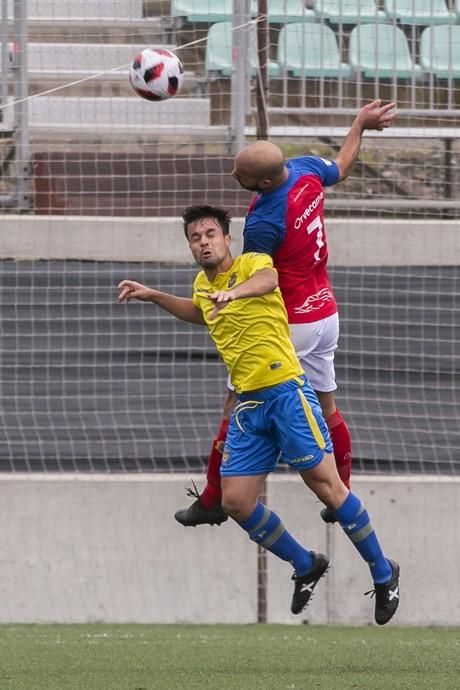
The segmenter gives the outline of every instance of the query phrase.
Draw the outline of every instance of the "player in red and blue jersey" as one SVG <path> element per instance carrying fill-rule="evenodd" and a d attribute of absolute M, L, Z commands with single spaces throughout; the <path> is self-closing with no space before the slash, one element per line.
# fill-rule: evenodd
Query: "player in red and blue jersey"
<path fill-rule="evenodd" d="M 335 403 L 335 384 L 334 355 L 339 335 L 339 322 L 336 302 L 327 271 L 328 252 L 324 216 L 324 188 L 345 179 L 358 155 L 363 132 L 367 129 L 382 130 L 391 124 L 396 114 L 394 102 L 382 106 L 381 100 L 374 100 L 359 111 L 334 162 L 313 156 L 304 156 L 285 161 L 281 149 L 267 141 L 258 141 L 244 148 L 236 157 L 232 174 L 242 187 L 257 193 L 245 219 L 243 252 L 261 252 L 271 255 L 278 274 L 279 284 L 287 310 L 291 337 L 301 365 L 318 397 L 331 437 L 338 472 L 345 486 L 350 488 L 351 456 L 351 439 L 347 425 Z M 201 495 L 196 494 L 196 501 L 187 508 L 176 512 L 175 519 L 186 527 L 204 524 L 220 524 L 228 518 L 221 507 L 220 471 L 222 452 L 231 413 L 235 403 L 235 397 L 231 389 L 224 406 L 222 421 L 208 460 L 207 483 Z M 320 513 L 326 522 L 334 522 L 336 517 L 333 511 L 325 507 Z"/>
<path fill-rule="evenodd" d="M 287 161 L 282 174 L 284 182 L 269 192 L 259 194 L 250 206 L 244 229 L 244 252 L 255 251 L 271 254 L 277 269 L 290 324 L 310 323 L 321 320 L 337 312 L 337 306 L 326 268 L 328 255 L 324 219 L 324 187 L 336 184 L 340 179 L 340 172 L 335 162 L 312 156 L 304 156 Z M 260 142 L 250 147 L 266 157 L 270 146 L 273 157 L 277 157 L 279 149 L 268 142 Z"/>

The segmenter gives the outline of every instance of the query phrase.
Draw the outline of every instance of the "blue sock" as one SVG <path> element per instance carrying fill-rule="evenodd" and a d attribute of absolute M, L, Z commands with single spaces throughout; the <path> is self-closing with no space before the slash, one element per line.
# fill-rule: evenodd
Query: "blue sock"
<path fill-rule="evenodd" d="M 367 511 L 357 496 L 350 492 L 348 496 L 344 502 L 335 512 L 342 528 L 362 557 L 369 565 L 374 583 L 383 583 L 388 581 L 392 576 L 392 569 L 384 555 L 372 526 L 369 515 Z"/>
<path fill-rule="evenodd" d="M 299 544 L 287 531 L 278 516 L 264 505 L 258 501 L 255 509 L 248 519 L 239 524 L 248 534 L 250 539 L 254 541 L 280 558 L 291 563 L 295 569 L 297 575 L 302 576 L 309 572 L 313 566 L 314 560 L 312 553 Z"/>

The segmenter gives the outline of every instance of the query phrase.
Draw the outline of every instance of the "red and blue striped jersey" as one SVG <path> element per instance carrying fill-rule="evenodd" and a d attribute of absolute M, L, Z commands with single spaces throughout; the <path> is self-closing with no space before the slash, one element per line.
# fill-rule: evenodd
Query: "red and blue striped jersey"
<path fill-rule="evenodd" d="M 289 323 L 305 323 L 320 320 L 336 312 L 337 306 L 327 271 L 328 251 L 324 220 L 324 187 L 337 183 L 341 175 L 335 162 L 312 156 L 305 156 L 289 160 L 286 165 L 289 175 L 283 184 L 272 191 L 260 194 L 253 200 L 245 220 L 243 252 L 263 252 L 271 255 L 279 277 L 279 284 L 287 310 Z"/>

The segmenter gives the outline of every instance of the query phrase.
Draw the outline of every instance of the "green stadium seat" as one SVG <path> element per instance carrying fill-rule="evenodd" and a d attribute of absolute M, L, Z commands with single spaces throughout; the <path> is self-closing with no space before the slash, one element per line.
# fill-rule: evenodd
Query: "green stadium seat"
<path fill-rule="evenodd" d="M 216 2 L 212 0 L 171 0 L 170 13 L 170 17 L 180 17 L 185 19 L 189 23 L 211 23 L 223 21 L 231 19 L 232 15 L 232 0 L 220 0 L 220 2 Z"/>
<path fill-rule="evenodd" d="M 188 23 L 214 23 L 232 20 L 233 0 L 189 0 L 171 0 L 170 14 L 171 18 L 181 18 Z M 315 21 L 315 14 L 312 10 L 305 8 L 303 0 L 268 0 L 268 19 L 270 24 L 283 24 L 291 22 L 308 21 Z M 257 0 L 251 0 L 251 10 L 254 17 L 257 13 Z"/>
<path fill-rule="evenodd" d="M 432 74 L 439 78 L 444 79 L 451 77 L 455 79 L 460 79 L 460 25 L 436 25 L 438 26 L 427 27 L 422 33 L 420 41 L 420 61 L 422 69 L 425 73 Z"/>
<path fill-rule="evenodd" d="M 231 22 L 220 22 L 211 26 L 208 32 L 208 36 L 206 45 L 205 68 L 208 76 L 222 77 L 227 78 L 231 76 L 232 68 L 232 26 Z M 250 55 L 252 70 L 254 75 L 257 71 L 256 30 L 255 24 L 251 28 L 251 42 Z M 271 78 L 279 76 L 280 71 L 278 65 L 271 61 L 268 66 L 268 76 Z"/>
<path fill-rule="evenodd" d="M 340 55 L 335 34 L 331 28 L 323 24 L 293 23 L 283 27 L 280 32 L 278 46 L 278 63 L 281 70 L 287 72 L 296 77 L 304 76 L 311 77 L 324 77 L 328 78 L 349 77 L 351 72 L 349 66 L 341 61 Z"/>
<path fill-rule="evenodd" d="M 388 19 L 398 21 L 403 24 L 418 25 L 420 26 L 438 24 L 445 24 L 449 22 L 455 22 L 455 13 L 451 11 L 447 8 L 445 0 L 384 0 L 384 10 Z"/>
<path fill-rule="evenodd" d="M 421 68 L 413 62 L 406 37 L 402 29 L 394 25 L 384 24 L 367 24 L 353 28 L 350 34 L 349 47 L 349 64 L 355 71 L 363 73 L 366 78 L 377 77 L 387 79 L 397 78 L 406 79 L 421 76 Z"/>
<path fill-rule="evenodd" d="M 268 19 L 270 24 L 283 24 L 304 21 L 312 22 L 316 21 L 316 16 L 314 11 L 306 8 L 303 0 L 268 0 Z"/>
<path fill-rule="evenodd" d="M 314 10 L 317 17 L 327 19 L 330 23 L 335 24 L 353 25 L 363 23 L 385 21 L 385 13 L 377 8 L 376 0 L 316 0 Z"/>

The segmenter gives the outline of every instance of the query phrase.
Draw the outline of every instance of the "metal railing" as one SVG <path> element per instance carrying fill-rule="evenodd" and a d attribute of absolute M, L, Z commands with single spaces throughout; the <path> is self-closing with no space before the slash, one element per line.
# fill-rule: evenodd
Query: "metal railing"
<path fill-rule="evenodd" d="M 31 201 L 30 192 L 30 168 L 28 105 L 27 40 L 27 3 L 23 0 L 14 0 L 12 24 L 8 20 L 8 0 L 2 0 L 1 11 L 1 55 L 2 61 L 1 80 L 1 115 L 0 138 L 3 142 L 0 164 L 0 178 L 7 178 L 10 191 L 0 195 L 0 207 L 23 211 L 29 210 Z M 13 104 L 9 103 L 10 87 Z"/>

